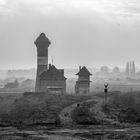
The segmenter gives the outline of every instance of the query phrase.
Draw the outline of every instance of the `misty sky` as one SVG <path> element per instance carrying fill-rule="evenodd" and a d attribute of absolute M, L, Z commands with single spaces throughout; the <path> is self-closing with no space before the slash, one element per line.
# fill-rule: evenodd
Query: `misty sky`
<path fill-rule="evenodd" d="M 126 61 L 135 60 L 136 65 L 140 67 L 140 0 L 0 0 L 0 69 L 31 68 L 36 66 L 36 48 L 34 44 L 35 40 L 41 32 L 44 32 L 51 42 L 49 49 L 49 62 L 51 62 L 51 58 L 53 55 L 54 63 L 58 68 L 63 67 L 74 67 L 76 68 L 80 65 L 85 65 L 88 67 L 99 67 L 102 65 L 107 65 L 113 67 L 117 65 L 121 67 L 125 66 Z"/>

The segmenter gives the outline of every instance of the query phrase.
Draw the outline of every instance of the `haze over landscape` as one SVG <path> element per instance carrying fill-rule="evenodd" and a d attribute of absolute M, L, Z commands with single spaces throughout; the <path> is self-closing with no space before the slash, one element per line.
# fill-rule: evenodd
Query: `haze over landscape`
<path fill-rule="evenodd" d="M 140 45 L 140 0 L 0 0 L 0 140 L 21 140 L 25 139 L 54 140 L 95 140 L 140 140 Z"/>
<path fill-rule="evenodd" d="M 107 65 L 111 67 L 117 66 L 124 67 L 125 63 L 129 60 L 135 60 L 137 66 L 140 66 L 139 48 L 140 44 L 139 35 L 140 37 L 140 1 L 138 0 L 77 0 L 16 0 L 0 0 L 0 69 L 17 69 L 36 68 L 36 48 L 34 44 L 35 39 L 41 32 L 45 32 L 47 36 L 50 40 L 51 44 L 49 48 L 49 61 L 50 63 L 53 55 L 54 64 L 59 67 L 71 67 L 78 68 L 79 65 L 85 65 L 88 67 L 99 67 L 102 65 Z"/>

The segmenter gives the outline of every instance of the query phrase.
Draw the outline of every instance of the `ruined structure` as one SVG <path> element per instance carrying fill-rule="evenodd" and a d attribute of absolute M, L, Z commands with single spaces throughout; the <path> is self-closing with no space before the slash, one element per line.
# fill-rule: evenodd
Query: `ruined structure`
<path fill-rule="evenodd" d="M 46 37 L 44 33 L 41 33 L 39 37 L 36 39 L 35 44 L 37 48 L 37 67 L 36 82 L 35 91 L 38 92 L 44 92 L 48 91 L 58 93 L 58 92 L 65 93 L 66 91 L 66 78 L 64 76 L 64 70 L 59 70 L 53 65 L 49 65 L 49 69 L 48 66 L 48 48 L 51 43 L 47 37 Z"/>
<path fill-rule="evenodd" d="M 90 77 L 92 74 L 88 71 L 86 67 L 84 65 L 81 69 L 81 65 L 79 68 L 79 72 L 75 75 L 78 75 L 78 79 L 75 86 L 75 93 L 78 94 L 88 94 L 90 91 L 90 84 L 91 80 L 90 82 Z"/>

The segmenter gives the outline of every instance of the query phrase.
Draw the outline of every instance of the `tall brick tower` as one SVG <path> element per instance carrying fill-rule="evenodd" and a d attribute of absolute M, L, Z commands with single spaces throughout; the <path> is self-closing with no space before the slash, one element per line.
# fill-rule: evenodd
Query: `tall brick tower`
<path fill-rule="evenodd" d="M 48 48 L 51 43 L 44 33 L 41 33 L 39 37 L 37 38 L 35 42 L 34 42 L 37 48 L 37 67 L 36 82 L 35 91 L 38 92 L 40 91 L 40 81 L 39 83 L 40 76 L 43 72 L 48 70 Z"/>

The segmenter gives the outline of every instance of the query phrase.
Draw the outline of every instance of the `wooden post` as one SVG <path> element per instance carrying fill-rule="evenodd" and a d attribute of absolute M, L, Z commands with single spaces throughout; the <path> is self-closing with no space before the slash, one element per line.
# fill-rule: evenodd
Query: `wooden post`
<path fill-rule="evenodd" d="M 107 99 L 108 87 L 108 83 L 104 84 L 105 89 L 104 87 L 105 98 L 105 102 L 104 100 L 105 109 L 107 106 Z"/>

